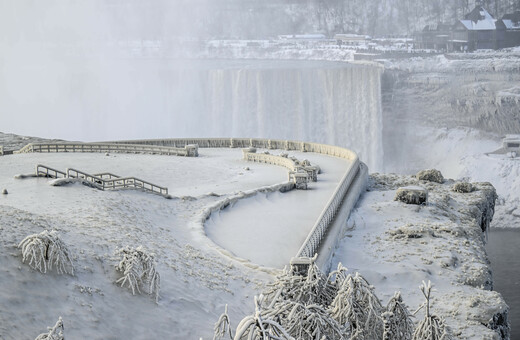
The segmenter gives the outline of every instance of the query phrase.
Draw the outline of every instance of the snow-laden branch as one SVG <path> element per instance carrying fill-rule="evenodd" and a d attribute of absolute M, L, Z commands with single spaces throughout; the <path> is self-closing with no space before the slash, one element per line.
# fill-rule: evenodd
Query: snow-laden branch
<path fill-rule="evenodd" d="M 141 294 L 141 288 L 145 286 L 147 293 L 151 295 L 155 293 L 156 302 L 158 303 L 160 286 L 160 276 L 156 269 L 156 265 L 155 254 L 149 253 L 141 246 L 134 249 L 128 246 L 118 250 L 116 254 L 123 256 L 116 268 L 116 270 L 123 273 L 123 276 L 116 281 L 122 288 L 126 283 L 135 295 L 136 291 Z"/>
<path fill-rule="evenodd" d="M 74 275 L 74 267 L 70 253 L 66 245 L 59 237 L 58 233 L 54 230 L 50 231 L 45 230 L 38 234 L 32 234 L 23 239 L 17 247 L 22 249 L 22 262 L 27 262 L 30 267 L 43 273 L 45 273 L 50 269 L 51 271 L 54 265 L 59 275 L 65 273 L 67 274 Z"/>
<path fill-rule="evenodd" d="M 61 317 L 60 316 L 54 327 L 48 327 L 49 332 L 38 335 L 35 339 L 36 340 L 64 340 L 64 330 L 63 321 Z"/>

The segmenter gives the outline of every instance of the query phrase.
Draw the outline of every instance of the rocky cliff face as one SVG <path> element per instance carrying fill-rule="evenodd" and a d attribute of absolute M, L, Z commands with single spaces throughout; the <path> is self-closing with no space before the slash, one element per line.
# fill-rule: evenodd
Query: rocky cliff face
<path fill-rule="evenodd" d="M 520 132 L 520 82 L 520 52 L 513 52 L 508 53 L 494 53 L 474 55 L 456 55 L 440 56 L 424 59 L 411 59 L 395 63 L 388 63 L 382 79 L 382 101 L 384 117 L 384 126 L 383 137 L 386 147 L 385 151 L 386 163 L 401 159 L 403 163 L 414 152 L 411 148 L 416 144 L 421 142 L 418 125 L 436 128 L 469 127 L 500 136 L 504 134 Z"/>

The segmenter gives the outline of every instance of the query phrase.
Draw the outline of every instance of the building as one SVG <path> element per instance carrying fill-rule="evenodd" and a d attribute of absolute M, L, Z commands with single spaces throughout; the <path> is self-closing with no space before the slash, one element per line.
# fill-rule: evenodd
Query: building
<path fill-rule="evenodd" d="M 520 10 L 512 14 L 506 14 L 502 19 L 496 20 L 482 5 L 477 5 L 471 12 L 465 15 L 464 19 L 459 20 L 453 25 L 442 24 L 432 25 L 428 25 L 416 36 L 416 47 L 426 49 L 434 49 L 438 51 L 474 51 L 480 49 L 497 49 L 516 46 L 520 46 Z"/>
<path fill-rule="evenodd" d="M 516 46 L 520 46 L 520 11 L 517 11 L 511 14 L 507 14 L 502 17 L 502 19 L 498 20 L 496 24 L 497 30 L 497 34 L 500 39 L 499 48 L 504 48 Z"/>
<path fill-rule="evenodd" d="M 416 38 L 416 43 L 417 47 L 423 49 L 427 49 L 442 50 L 447 51 L 451 34 L 451 25 L 443 23 L 426 25 L 420 34 Z"/>

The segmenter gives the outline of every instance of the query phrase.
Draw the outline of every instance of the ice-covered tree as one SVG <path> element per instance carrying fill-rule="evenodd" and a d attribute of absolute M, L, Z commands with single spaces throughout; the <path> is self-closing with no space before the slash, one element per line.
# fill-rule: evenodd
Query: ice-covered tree
<path fill-rule="evenodd" d="M 63 321 L 61 317 L 60 316 L 54 327 L 48 327 L 48 331 L 47 333 L 43 333 L 39 335 L 34 339 L 37 340 L 64 340 L 64 330 Z"/>
<path fill-rule="evenodd" d="M 45 230 L 40 233 L 29 235 L 20 242 L 18 246 L 22 251 L 22 262 L 27 262 L 33 269 L 38 270 L 43 273 L 45 273 L 55 267 L 58 274 L 66 273 L 67 274 L 74 275 L 74 267 L 71 255 L 68 248 L 60 238 L 56 230 L 49 231 Z"/>
<path fill-rule="evenodd" d="M 411 340 L 414 332 L 414 325 L 411 319 L 411 314 L 403 302 L 400 292 L 396 292 L 387 305 L 385 312 L 382 313 L 382 317 L 384 325 L 383 340 Z"/>
<path fill-rule="evenodd" d="M 122 257 L 115 269 L 124 275 L 115 282 L 123 287 L 126 283 L 135 295 L 136 291 L 141 294 L 141 288 L 144 287 L 150 295 L 155 294 L 155 299 L 158 303 L 160 286 L 160 276 L 156 269 L 156 265 L 155 254 L 147 252 L 142 246 L 134 248 L 128 246 L 118 250 L 116 253 Z"/>
<path fill-rule="evenodd" d="M 339 289 L 335 298 L 331 305 L 331 312 L 334 319 L 341 325 L 348 325 L 351 333 L 351 339 L 380 339 L 383 334 L 383 322 L 381 316 L 383 309 L 381 303 L 374 292 L 374 287 L 369 284 L 358 272 L 354 275 L 348 274 L 342 282 L 338 281 Z"/>
<path fill-rule="evenodd" d="M 425 297 L 426 301 L 419 309 L 426 307 L 425 308 L 425 315 L 423 320 L 421 320 L 417 326 L 413 335 L 413 340 L 450 340 L 452 339 L 448 332 L 443 320 L 435 315 L 431 314 L 430 309 L 430 303 L 432 286 L 429 280 L 427 284 L 423 281 L 422 285 L 420 287 L 421 291 Z"/>
<path fill-rule="evenodd" d="M 296 266 L 292 266 L 289 270 L 285 268 L 281 275 L 278 276 L 276 281 L 268 287 L 268 290 L 264 293 L 266 304 L 271 306 L 276 302 L 283 300 L 289 300 L 305 304 L 319 304 L 327 306 L 332 302 L 336 293 L 334 285 L 330 283 L 328 279 L 319 269 L 314 262 L 315 258 L 309 258 L 309 264 L 305 272 L 301 272 Z"/>
<path fill-rule="evenodd" d="M 255 314 L 246 317 L 238 324 L 234 340 L 295 340 L 273 317 L 273 311 L 269 312 L 264 315 L 261 304 L 262 304 L 262 296 L 259 298 L 255 296 Z"/>

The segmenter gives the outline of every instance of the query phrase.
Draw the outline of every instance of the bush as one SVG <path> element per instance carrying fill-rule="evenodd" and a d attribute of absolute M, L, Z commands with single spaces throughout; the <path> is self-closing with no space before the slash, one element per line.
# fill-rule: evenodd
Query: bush
<path fill-rule="evenodd" d="M 150 295 L 155 294 L 156 303 L 157 301 L 158 303 L 160 286 L 160 276 L 156 269 L 155 255 L 152 253 L 148 253 L 141 245 L 135 249 L 127 246 L 118 250 L 116 254 L 121 255 L 122 259 L 116 267 L 116 270 L 122 272 L 123 276 L 115 282 L 123 286 L 127 283 L 135 296 L 135 292 L 141 293 L 141 288 L 146 286 L 146 289 Z"/>
<path fill-rule="evenodd" d="M 434 182 L 442 184 L 444 180 L 442 173 L 438 170 L 434 169 L 426 169 L 428 170 L 423 170 L 418 172 L 415 177 L 420 180 Z"/>
<path fill-rule="evenodd" d="M 469 193 L 474 191 L 475 189 L 475 188 L 471 183 L 467 182 L 458 182 L 454 184 L 452 188 L 452 191 L 460 193 Z"/>
<path fill-rule="evenodd" d="M 436 316 L 430 313 L 431 284 L 429 280 L 427 285 L 423 280 L 423 284 L 420 287 L 421 291 L 426 299 L 425 303 L 420 308 L 426 307 L 425 315 L 424 319 L 420 321 L 415 330 L 413 336 L 413 340 L 450 340 L 452 339 L 448 332 L 443 320 Z"/>
<path fill-rule="evenodd" d="M 341 325 L 349 324 L 351 335 L 351 339 L 380 339 L 383 334 L 383 322 L 381 316 L 383 308 L 378 298 L 374 293 L 374 287 L 369 284 L 358 272 L 354 276 L 349 274 L 340 284 L 338 293 L 331 306 L 332 317 Z"/>
<path fill-rule="evenodd" d="M 384 326 L 383 340 L 411 340 L 413 335 L 414 325 L 411 319 L 411 315 L 402 300 L 400 292 L 396 292 L 387 305 L 386 310 L 382 315 Z"/>
<path fill-rule="evenodd" d="M 414 204 L 418 205 L 427 203 L 428 195 L 428 191 L 424 188 L 416 186 L 410 186 L 408 187 L 403 187 L 398 189 L 394 198 L 395 201 L 399 201 L 403 202 L 407 204 Z"/>
<path fill-rule="evenodd" d="M 60 316 L 57 322 L 54 327 L 48 327 L 49 332 L 40 334 L 35 340 L 64 340 L 64 329 L 63 322 L 61 317 Z"/>
<path fill-rule="evenodd" d="M 28 265 L 32 268 L 46 274 L 48 270 L 52 270 L 53 265 L 55 266 L 58 274 L 66 273 L 67 274 L 74 275 L 74 266 L 68 248 L 59 237 L 57 231 L 54 230 L 50 231 L 45 230 L 38 234 L 33 234 L 28 236 L 19 243 L 18 248 L 22 248 L 22 262 L 28 261 Z"/>

